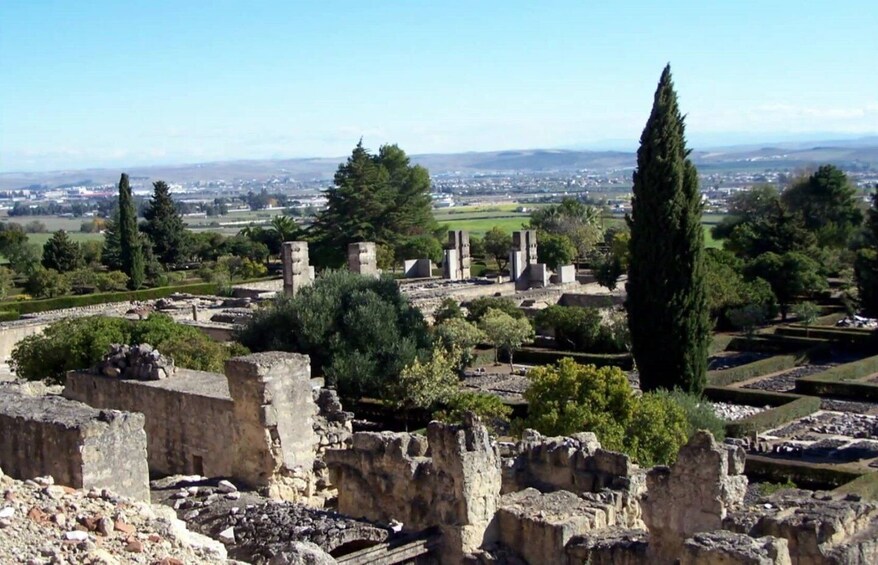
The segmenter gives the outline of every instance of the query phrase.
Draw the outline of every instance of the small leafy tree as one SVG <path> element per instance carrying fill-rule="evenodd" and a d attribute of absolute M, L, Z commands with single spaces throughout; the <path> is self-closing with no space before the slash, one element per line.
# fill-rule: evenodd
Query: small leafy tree
<path fill-rule="evenodd" d="M 427 258 L 434 263 L 438 263 L 442 261 L 443 257 L 443 249 L 441 244 L 435 236 L 425 234 L 411 237 L 403 241 L 396 249 L 395 256 L 397 260 L 403 260 Z"/>
<path fill-rule="evenodd" d="M 430 409 L 452 398 L 458 389 L 458 379 L 455 373 L 454 360 L 458 356 L 456 351 L 447 351 L 443 348 L 434 348 L 428 360 L 424 361 L 417 359 L 410 365 L 404 368 L 401 372 L 398 379 L 389 382 L 383 398 L 394 407 L 403 410 L 407 426 L 409 411 L 413 409 Z"/>
<path fill-rule="evenodd" d="M 64 275 L 53 269 L 47 269 L 40 267 L 33 270 L 29 276 L 25 285 L 26 291 L 32 296 L 38 298 L 55 298 L 69 294 L 71 290 L 70 282 Z"/>
<path fill-rule="evenodd" d="M 557 269 L 559 266 L 571 264 L 576 256 L 577 251 L 573 243 L 567 235 L 560 235 L 548 233 L 541 233 L 538 238 L 539 241 L 538 252 L 539 261 L 546 264 L 551 269 Z"/>
<path fill-rule="evenodd" d="M 491 257 L 495 260 L 498 270 L 504 270 L 508 262 L 509 255 L 512 245 L 512 235 L 496 226 L 493 226 L 485 235 L 483 239 L 484 249 L 486 255 Z"/>
<path fill-rule="evenodd" d="M 509 357 L 510 367 L 513 368 L 513 354 L 516 349 L 520 348 L 522 344 L 533 339 L 534 331 L 529 321 L 523 318 L 517 319 L 500 310 L 490 308 L 480 323 L 480 327 L 484 332 L 488 340 L 495 348 L 495 362 L 497 362 L 497 355 L 499 350 L 505 351 Z"/>
<path fill-rule="evenodd" d="M 447 296 L 441 303 L 433 315 L 434 321 L 437 324 L 455 318 L 464 318 L 463 312 L 457 300 Z"/>
<path fill-rule="evenodd" d="M 450 353 L 455 351 L 454 366 L 458 371 L 462 371 L 467 367 L 471 365 L 475 357 L 473 351 L 474 347 L 486 339 L 485 333 L 474 324 L 461 318 L 450 318 L 434 326 L 433 330 L 437 341 Z"/>
<path fill-rule="evenodd" d="M 821 311 L 818 305 L 810 301 L 804 301 L 794 306 L 793 311 L 798 323 L 806 327 L 806 337 L 808 337 L 810 326 L 815 322 Z"/>
<path fill-rule="evenodd" d="M 767 318 L 765 309 L 762 305 L 751 303 L 729 310 L 727 315 L 731 324 L 736 328 L 743 331 L 748 340 L 752 340 L 755 335 L 756 328 L 766 322 Z"/>
<path fill-rule="evenodd" d="M 500 310 L 517 319 L 524 318 L 525 316 L 524 312 L 519 308 L 515 304 L 511 299 L 500 297 L 480 297 L 469 302 L 466 305 L 468 312 L 467 319 L 478 324 L 490 309 Z"/>
<path fill-rule="evenodd" d="M 462 391 L 453 395 L 446 403 L 445 407 L 433 414 L 434 419 L 452 423 L 462 423 L 466 412 L 472 412 L 481 419 L 495 435 L 499 435 L 500 431 L 508 428 L 510 416 L 513 410 L 498 397 L 490 394 Z"/>

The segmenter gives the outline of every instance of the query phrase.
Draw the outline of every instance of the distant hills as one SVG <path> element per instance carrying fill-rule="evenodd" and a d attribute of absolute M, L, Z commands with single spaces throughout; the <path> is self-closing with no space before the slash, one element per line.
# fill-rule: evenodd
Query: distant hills
<path fill-rule="evenodd" d="M 823 163 L 832 163 L 844 168 L 878 168 L 878 136 L 852 140 L 782 143 L 763 146 L 755 145 L 727 147 L 693 151 L 692 158 L 701 171 L 763 171 L 767 169 L 795 169 Z M 562 173 L 586 170 L 600 172 L 634 168 L 635 152 L 533 149 L 467 153 L 413 155 L 411 160 L 428 168 L 433 175 L 466 175 L 515 172 Z M 332 158 L 308 158 L 265 160 L 227 161 L 167 166 L 135 167 L 126 170 L 133 179 L 151 180 L 162 179 L 172 182 L 184 182 L 245 179 L 259 181 L 280 177 L 290 177 L 300 180 L 330 180 L 338 165 L 345 157 Z M 40 186 L 55 188 L 74 186 L 86 179 L 93 185 L 117 182 L 121 170 L 107 169 L 86 169 L 45 172 L 20 172 L 0 173 L 0 189 L 30 188 Z"/>

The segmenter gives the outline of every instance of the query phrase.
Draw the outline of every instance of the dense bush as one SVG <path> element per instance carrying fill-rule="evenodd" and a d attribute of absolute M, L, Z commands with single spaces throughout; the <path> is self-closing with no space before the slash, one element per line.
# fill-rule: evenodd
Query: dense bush
<path fill-rule="evenodd" d="M 422 315 L 402 295 L 396 282 L 389 278 L 373 279 L 342 271 L 328 272 L 292 298 L 280 298 L 270 306 L 259 311 L 239 332 L 239 341 L 254 351 L 282 350 L 309 354 L 315 373 L 322 374 L 346 397 L 369 395 L 380 397 L 387 383 L 397 379 L 404 367 L 409 365 L 420 355 L 427 355 L 431 349 L 431 337 Z"/>
<path fill-rule="evenodd" d="M 196 328 L 175 323 L 170 317 L 163 315 L 152 315 L 147 320 L 137 321 L 100 316 L 66 319 L 50 325 L 42 334 L 27 337 L 17 344 L 11 355 L 11 365 L 18 377 L 30 380 L 46 379 L 56 382 L 62 382 L 66 371 L 87 368 L 100 361 L 113 343 L 130 344 L 149 343 L 164 354 L 174 359 L 177 366 L 191 369 L 221 372 L 226 359 L 245 350 L 238 348 L 231 348 L 213 341 Z"/>
<path fill-rule="evenodd" d="M 599 309 L 571 306 L 567 307 L 554 305 L 541 311 L 536 315 L 534 323 L 537 328 L 553 330 L 558 349 L 581 352 L 606 353 L 618 353 L 627 351 L 630 341 L 625 317 L 614 312 L 603 315 Z"/>
<path fill-rule="evenodd" d="M 563 359 L 556 365 L 533 368 L 528 375 L 531 383 L 524 395 L 529 404 L 527 420 L 517 423 L 517 428 L 531 427 L 547 435 L 568 435 L 582 431 L 593 431 L 605 448 L 627 453 L 641 465 L 667 464 L 673 462 L 679 449 L 697 429 L 707 429 L 722 437 L 723 424 L 713 413 L 709 405 L 697 397 L 678 392 L 656 391 L 637 396 L 629 384 L 625 374 L 616 367 L 597 368 L 592 365 L 580 365 L 569 359 Z"/>
<path fill-rule="evenodd" d="M 69 294 L 71 290 L 70 282 L 65 275 L 53 269 L 49 269 L 37 267 L 30 274 L 25 284 L 25 288 L 28 293 L 38 298 L 54 298 L 63 296 Z"/>
<path fill-rule="evenodd" d="M 433 332 L 436 339 L 447 351 L 456 351 L 455 367 L 459 372 L 471 365 L 475 359 L 474 347 L 486 339 L 484 332 L 476 326 L 462 318 L 451 318 L 433 326 Z"/>
<path fill-rule="evenodd" d="M 439 324 L 451 319 L 462 318 L 464 317 L 462 309 L 456 300 L 450 297 L 446 297 L 441 303 L 439 307 L 433 312 L 434 323 Z"/>
<path fill-rule="evenodd" d="M 524 312 L 516 306 L 514 302 L 509 298 L 493 297 L 482 297 L 473 300 L 466 304 L 468 312 L 467 319 L 478 324 L 487 313 L 489 309 L 493 309 L 502 311 L 516 319 L 525 318 Z"/>
<path fill-rule="evenodd" d="M 462 423 L 465 412 L 471 412 L 478 416 L 495 434 L 507 428 L 512 409 L 508 406 L 496 395 L 463 391 L 454 395 L 446 402 L 446 406 L 433 414 L 434 418 L 442 421 L 454 423 Z"/>

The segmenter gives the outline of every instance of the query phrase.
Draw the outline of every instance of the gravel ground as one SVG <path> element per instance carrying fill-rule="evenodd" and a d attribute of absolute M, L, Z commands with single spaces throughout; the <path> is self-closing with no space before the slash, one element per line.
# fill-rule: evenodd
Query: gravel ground
<path fill-rule="evenodd" d="M 126 563 L 157 565 L 210 564 L 228 564 L 225 548 L 220 543 L 187 530 L 184 523 L 178 520 L 170 509 L 152 505 L 113 494 L 105 490 L 87 492 L 57 485 L 48 477 L 25 481 L 14 480 L 0 473 L 0 489 L 4 493 L 0 502 L 0 564 L 24 563 L 29 565 L 64 564 L 108 565 Z"/>
<path fill-rule="evenodd" d="M 733 421 L 742 419 L 764 411 L 767 408 L 744 405 L 740 405 L 722 402 L 710 402 L 711 406 L 718 417 L 726 421 Z"/>
<path fill-rule="evenodd" d="M 801 378 L 822 372 L 836 365 L 837 364 L 827 364 L 825 365 L 807 365 L 794 368 L 743 386 L 742 388 L 781 392 L 788 392 L 795 389 L 796 379 Z"/>
<path fill-rule="evenodd" d="M 754 362 L 768 357 L 768 354 L 755 352 L 744 352 L 726 351 L 709 357 L 708 362 L 708 370 L 720 370 L 727 369 Z"/>

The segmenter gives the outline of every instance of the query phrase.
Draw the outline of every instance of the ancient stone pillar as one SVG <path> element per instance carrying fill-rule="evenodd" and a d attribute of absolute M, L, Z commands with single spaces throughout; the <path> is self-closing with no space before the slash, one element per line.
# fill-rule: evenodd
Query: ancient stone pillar
<path fill-rule="evenodd" d="M 373 242 L 358 242 L 349 244 L 347 256 L 348 260 L 348 267 L 350 271 L 366 276 L 378 277 L 379 273 L 377 265 L 377 257 L 376 244 Z"/>
<path fill-rule="evenodd" d="M 445 253 L 443 265 L 443 278 L 450 280 L 460 280 L 461 276 L 460 274 L 457 250 L 453 249 L 446 249 L 444 253 Z"/>
<path fill-rule="evenodd" d="M 310 384 L 310 359 L 304 355 L 280 352 L 265 352 L 234 358 L 226 362 L 225 369 L 230 395 L 234 403 L 233 414 L 237 455 L 233 468 L 235 477 L 255 488 L 270 487 L 289 471 L 298 468 L 310 471 L 313 464 L 317 439 L 313 430 L 313 418 L 316 411 Z"/>
<path fill-rule="evenodd" d="M 448 232 L 450 248 L 457 251 L 458 272 L 461 279 L 469 279 L 471 276 L 471 266 L 470 245 L 469 232 L 461 230 L 453 230 Z"/>
<path fill-rule="evenodd" d="M 534 230 L 521 230 L 513 232 L 513 250 L 521 251 L 525 265 L 532 265 L 538 263 L 537 250 L 538 252 L 537 241 L 537 232 Z"/>
<path fill-rule="evenodd" d="M 462 563 L 464 555 L 496 540 L 497 535 L 496 528 L 492 523 L 500 497 L 501 479 L 500 457 L 496 445 L 492 444 L 487 430 L 475 416 L 468 412 L 462 425 L 444 424 L 435 420 L 428 425 L 427 434 L 436 475 L 435 496 L 433 504 L 443 536 L 442 563 Z"/>
<path fill-rule="evenodd" d="M 287 296 L 293 296 L 302 288 L 309 285 L 313 282 L 312 272 L 309 263 L 309 258 L 308 243 L 304 241 L 295 241 L 282 243 L 282 258 L 283 272 L 284 294 Z"/>
<path fill-rule="evenodd" d="M 647 495 L 641 503 L 644 521 L 650 533 L 649 548 L 652 563 L 673 563 L 681 556 L 685 540 L 697 533 L 720 529 L 729 508 L 742 502 L 747 488 L 747 477 L 743 475 L 745 455 L 740 447 L 718 445 L 709 431 L 699 430 L 679 452 L 677 460 L 672 467 L 658 466 L 650 470 L 647 475 Z"/>

